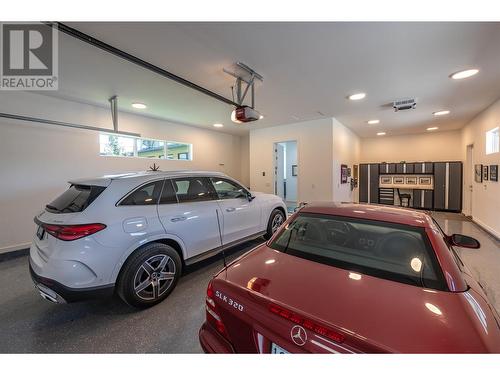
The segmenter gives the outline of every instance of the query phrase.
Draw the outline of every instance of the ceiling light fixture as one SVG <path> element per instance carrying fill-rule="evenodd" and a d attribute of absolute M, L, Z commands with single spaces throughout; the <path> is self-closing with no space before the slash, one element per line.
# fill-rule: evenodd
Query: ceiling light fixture
<path fill-rule="evenodd" d="M 378 131 L 377 136 L 383 136 L 387 134 L 384 132 L 379 132 Z"/>
<path fill-rule="evenodd" d="M 433 113 L 434 116 L 440 116 L 447 115 L 451 112 L 448 110 L 443 110 L 434 112 Z"/>
<path fill-rule="evenodd" d="M 433 131 L 438 129 L 438 127 L 430 127 L 425 130 L 429 131 Z"/>
<path fill-rule="evenodd" d="M 378 124 L 380 123 L 380 120 L 376 119 L 372 120 L 369 120 L 367 123 L 371 125 Z"/>
<path fill-rule="evenodd" d="M 224 125 L 220 123 L 216 123 L 212 125 L 215 126 L 213 127 L 220 128 L 224 126 Z"/>
<path fill-rule="evenodd" d="M 473 76 L 475 75 L 480 71 L 477 69 L 469 69 L 467 70 L 459 71 L 454 73 L 450 75 L 450 78 L 457 80 L 468 78 Z"/>
<path fill-rule="evenodd" d="M 148 107 L 145 104 L 137 102 L 133 102 L 135 103 L 132 103 L 132 107 L 138 109 L 145 109 Z"/>
<path fill-rule="evenodd" d="M 356 94 L 352 94 L 348 96 L 348 99 L 351 100 L 360 100 L 366 97 L 366 94 L 364 93 L 354 93 Z"/>

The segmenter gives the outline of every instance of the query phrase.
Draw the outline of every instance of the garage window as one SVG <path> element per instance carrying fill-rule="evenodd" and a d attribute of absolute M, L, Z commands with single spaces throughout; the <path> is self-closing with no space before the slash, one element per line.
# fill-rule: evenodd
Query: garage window
<path fill-rule="evenodd" d="M 137 141 L 137 156 L 140 157 L 152 158 L 156 158 L 165 159 L 165 141 L 158 140 L 144 139 L 140 138 L 135 141 Z"/>
<path fill-rule="evenodd" d="M 135 139 L 132 137 L 128 137 L 109 134 L 99 134 L 100 148 L 100 156 L 134 156 L 135 152 Z"/>
<path fill-rule="evenodd" d="M 134 157 L 176 160 L 192 160 L 192 144 L 162 140 L 134 137 L 124 136 L 113 134 L 99 133 L 100 153 L 101 156 L 111 156 Z"/>
<path fill-rule="evenodd" d="M 167 159 L 172 160 L 192 160 L 192 145 L 187 143 L 171 142 L 167 142 Z"/>
<path fill-rule="evenodd" d="M 500 150 L 500 142 L 499 131 L 499 127 L 497 127 L 487 132 L 486 133 L 486 154 L 498 153 Z"/>

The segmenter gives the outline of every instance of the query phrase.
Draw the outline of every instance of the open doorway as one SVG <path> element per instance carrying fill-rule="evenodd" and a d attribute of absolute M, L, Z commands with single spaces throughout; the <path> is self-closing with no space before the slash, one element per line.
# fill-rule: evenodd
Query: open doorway
<path fill-rule="evenodd" d="M 293 212 L 297 205 L 298 168 L 297 151 L 297 141 L 274 142 L 274 193 L 282 198 L 286 204 L 289 212 Z"/>
<path fill-rule="evenodd" d="M 466 158 L 465 162 L 464 185 L 464 194 L 463 211 L 466 216 L 472 217 L 472 201 L 474 174 L 473 148 L 473 144 L 471 144 L 466 146 Z"/>

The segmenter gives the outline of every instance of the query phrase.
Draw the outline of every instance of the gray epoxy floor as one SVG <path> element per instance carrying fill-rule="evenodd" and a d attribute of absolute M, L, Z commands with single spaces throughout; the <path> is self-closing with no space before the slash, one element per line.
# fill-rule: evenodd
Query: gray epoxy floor
<path fill-rule="evenodd" d="M 500 312 L 500 242 L 495 239 L 486 233 L 475 224 L 467 219 L 463 215 L 446 213 L 440 213 L 434 212 L 433 216 L 446 234 L 460 233 L 471 236 L 480 241 L 481 245 L 481 249 L 468 249 L 456 247 L 456 249 L 460 257 L 470 270 L 477 281 L 479 281 L 485 290 L 490 300 L 494 305 L 497 311 Z"/>
<path fill-rule="evenodd" d="M 207 283 L 215 272 L 223 266 L 221 258 L 212 259 L 188 268 L 174 291 L 164 302 L 148 310 L 139 311 L 129 307 L 117 299 L 102 301 L 83 302 L 69 305 L 55 305 L 41 299 L 33 287 L 28 271 L 28 260 L 26 256 L 0 263 L 0 353 L 53 353 L 57 352 L 82 353 L 202 353 L 198 340 L 198 330 L 204 320 L 204 301 Z M 461 257 L 485 288 L 496 309 L 500 310 L 500 244 L 461 215 L 436 213 L 433 214 L 446 233 L 461 233 L 475 237 L 481 242 L 482 247 L 478 250 L 458 249 Z M 257 245 L 261 241 L 253 241 L 231 251 L 230 260 Z"/>
<path fill-rule="evenodd" d="M 221 257 L 216 257 L 187 268 L 185 273 L 172 293 L 165 301 L 147 310 L 137 310 L 128 306 L 118 299 L 82 302 L 65 305 L 56 305 L 42 299 L 34 289 L 28 270 L 28 256 L 0 262 L 0 353 L 203 353 L 198 341 L 198 331 L 205 319 L 205 298 L 207 285 L 212 276 L 224 266 Z M 231 260 L 263 241 L 255 240 L 230 250 L 227 260 Z"/>

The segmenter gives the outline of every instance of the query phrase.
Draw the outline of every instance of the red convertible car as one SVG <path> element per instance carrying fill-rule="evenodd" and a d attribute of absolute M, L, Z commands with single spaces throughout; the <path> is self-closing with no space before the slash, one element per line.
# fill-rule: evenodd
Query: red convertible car
<path fill-rule="evenodd" d="M 453 246 L 479 248 L 476 239 L 458 234 L 447 236 L 428 214 L 414 210 L 354 204 L 316 203 L 307 205 L 291 216 L 270 240 L 240 257 L 218 273 L 209 283 L 206 298 L 206 320 L 199 332 L 200 343 L 205 352 L 216 353 L 477 353 L 500 352 L 500 318 L 479 283 L 475 281 L 454 250 Z"/>

